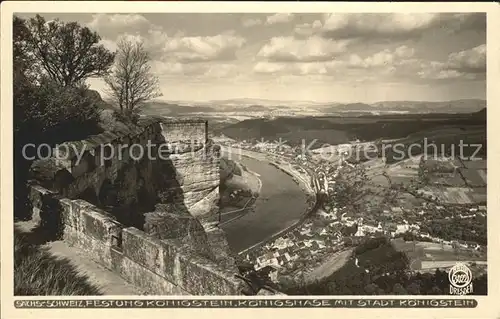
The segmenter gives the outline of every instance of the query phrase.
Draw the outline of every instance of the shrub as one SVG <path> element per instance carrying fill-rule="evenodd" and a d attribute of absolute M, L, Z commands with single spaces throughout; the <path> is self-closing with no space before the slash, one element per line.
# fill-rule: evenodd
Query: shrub
<path fill-rule="evenodd" d="M 38 85 L 30 84 L 20 79 L 14 86 L 14 119 L 16 136 L 23 142 L 41 142 L 52 144 L 59 143 L 64 141 L 80 139 L 95 133 L 98 129 L 98 124 L 101 110 L 92 97 L 88 95 L 86 86 L 68 87 L 61 87 L 49 80 L 44 80 Z"/>
<path fill-rule="evenodd" d="M 30 144 L 39 145 L 43 143 L 52 147 L 56 144 L 70 140 L 80 140 L 91 134 L 98 134 L 101 130 L 98 125 L 101 111 L 92 97 L 87 94 L 86 86 L 70 87 L 61 87 L 49 80 L 45 80 L 38 84 L 33 84 L 20 72 L 15 72 L 14 77 L 14 161 L 15 165 L 14 176 L 15 211 L 17 216 L 24 219 L 28 216 L 23 216 L 29 209 L 26 203 L 26 191 L 25 186 L 31 161 L 27 159 L 38 155 L 32 147 L 26 149 L 26 154 L 22 153 L 24 145 Z"/>

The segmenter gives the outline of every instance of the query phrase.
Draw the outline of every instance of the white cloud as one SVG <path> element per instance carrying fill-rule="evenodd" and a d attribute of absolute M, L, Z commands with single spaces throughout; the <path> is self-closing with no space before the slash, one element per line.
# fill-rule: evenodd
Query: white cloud
<path fill-rule="evenodd" d="M 322 42 L 318 36 L 314 36 L 306 40 L 300 40 L 292 38 L 275 38 L 260 50 L 259 56 L 267 59 L 254 65 L 254 73 L 273 74 L 301 76 L 299 75 L 335 76 L 346 80 L 350 80 L 371 77 L 375 74 L 380 81 L 400 81 L 404 79 L 409 82 L 427 80 L 476 80 L 484 78 L 486 46 L 481 45 L 474 48 L 450 54 L 445 61 L 438 61 L 426 60 L 416 57 L 415 49 L 406 45 L 402 45 L 391 49 L 385 49 L 372 54 L 363 56 L 358 53 L 351 53 L 336 42 Z M 314 45 L 314 41 L 318 41 L 322 45 Z M 310 39 L 314 39 L 312 43 Z"/>
<path fill-rule="evenodd" d="M 486 70 L 486 45 L 484 44 L 476 47 L 458 52 L 454 52 L 449 54 L 448 58 L 445 62 L 433 61 L 428 62 L 424 61 L 420 62 L 420 66 L 421 70 L 417 74 L 424 79 L 435 79 L 439 80 L 448 79 L 456 79 L 458 78 L 470 80 L 480 79 L 484 79 Z"/>
<path fill-rule="evenodd" d="M 396 74 L 401 66 L 415 54 L 414 49 L 404 45 L 395 48 L 391 50 L 387 49 L 363 57 L 356 53 L 345 55 L 350 51 L 345 48 L 344 44 L 339 43 L 317 37 L 313 37 L 307 40 L 300 40 L 287 38 L 285 39 L 280 38 L 270 42 L 268 48 L 264 47 L 260 53 L 260 57 L 266 57 L 267 61 L 261 61 L 254 66 L 254 72 L 259 73 L 277 73 L 299 75 L 331 75 L 336 74 L 347 77 L 352 76 L 354 77 L 365 76 L 368 69 L 373 69 L 369 72 L 375 72 L 380 76 L 391 76 Z M 314 41 L 320 41 L 321 45 L 314 46 Z M 284 52 L 289 52 L 286 56 Z"/>
<path fill-rule="evenodd" d="M 487 54 L 486 43 L 478 46 L 471 49 L 458 52 L 450 54 L 448 60 L 448 68 L 460 71 L 460 70 L 473 73 L 484 73 L 486 70 L 486 52 Z"/>
<path fill-rule="evenodd" d="M 296 34 L 303 36 L 309 36 L 315 34 L 321 30 L 323 26 L 321 21 L 317 20 L 316 20 L 312 23 L 306 23 L 297 25 L 294 30 Z"/>
<path fill-rule="evenodd" d="M 387 67 L 391 67 L 394 68 L 394 65 L 399 65 L 404 63 L 404 61 L 414 56 L 414 49 L 404 45 L 398 47 L 393 50 L 385 49 L 367 57 L 363 58 L 356 54 L 351 54 L 349 58 L 349 66 L 359 68 Z"/>
<path fill-rule="evenodd" d="M 232 60 L 236 58 L 235 55 L 237 50 L 242 47 L 246 40 L 239 36 L 228 33 L 214 36 L 196 36 L 186 37 L 181 34 L 171 37 L 165 33 L 157 30 L 151 30 L 143 36 L 138 35 L 124 34 L 118 37 L 116 41 L 108 39 L 102 39 L 101 43 L 110 50 L 116 50 L 117 44 L 122 38 L 136 42 L 142 42 L 151 55 L 152 59 L 165 60 L 184 63 L 213 61 Z"/>
<path fill-rule="evenodd" d="M 242 20 L 242 25 L 245 27 L 251 27 L 255 26 L 260 25 L 264 22 L 263 21 L 259 19 L 255 19 L 247 18 Z"/>
<path fill-rule="evenodd" d="M 236 50 L 242 47 L 246 40 L 240 36 L 234 34 L 234 32 L 227 32 L 212 36 L 185 36 L 181 32 L 170 36 L 158 26 L 151 24 L 144 16 L 137 14 L 95 14 L 88 26 L 103 36 L 101 43 L 111 50 L 116 50 L 116 44 L 119 40 L 124 38 L 135 41 L 142 41 L 147 50 L 149 51 L 153 59 L 165 59 L 185 63 L 218 60 L 229 60 L 234 59 Z"/>
<path fill-rule="evenodd" d="M 286 37 L 277 37 L 271 38 L 269 42 L 262 47 L 256 56 L 275 62 L 307 62 L 331 60 L 337 55 L 346 51 L 348 41 L 334 41 L 314 36 L 307 39 L 296 39 L 293 37 L 290 36 Z"/>
<path fill-rule="evenodd" d="M 296 75 L 330 75 L 339 70 L 345 64 L 340 61 L 314 62 L 310 63 L 297 63 L 275 62 L 261 61 L 254 65 L 253 71 L 256 73 L 267 74 L 275 74 Z"/>
<path fill-rule="evenodd" d="M 91 29 L 98 32 L 101 36 L 114 39 L 121 34 L 127 32 L 125 33 L 145 32 L 152 27 L 151 23 L 143 16 L 139 14 L 106 14 L 101 13 L 92 15 L 92 20 L 86 25 Z"/>
<path fill-rule="evenodd" d="M 404 45 L 397 47 L 394 52 L 396 56 L 403 59 L 407 59 L 413 57 L 415 53 L 415 52 L 414 48 L 411 48 L 405 45 Z"/>
<path fill-rule="evenodd" d="M 424 61 L 420 63 L 421 67 L 421 70 L 417 72 L 418 76 L 423 79 L 436 80 L 452 79 L 461 77 L 463 73 L 453 70 L 449 70 L 445 68 L 445 63 L 434 61 Z"/>
<path fill-rule="evenodd" d="M 118 42 L 107 39 L 101 39 L 99 43 L 100 44 L 104 46 L 107 49 L 114 52 L 115 51 L 117 50 L 117 43 Z"/>
<path fill-rule="evenodd" d="M 235 64 L 230 64 L 196 63 L 186 64 L 178 62 L 164 61 L 154 60 L 156 61 L 152 61 L 152 71 L 160 77 L 171 76 L 196 76 L 194 77 L 203 76 L 217 78 L 226 77 L 232 74 L 234 74 L 237 68 Z"/>
<path fill-rule="evenodd" d="M 156 60 L 154 60 L 151 64 L 153 72 L 160 76 L 163 75 L 180 75 L 198 70 L 199 68 L 194 67 L 190 69 L 189 69 L 184 65 L 178 62 L 168 62 Z"/>
<path fill-rule="evenodd" d="M 276 14 L 269 16 L 266 19 L 266 24 L 270 25 L 280 23 L 287 23 L 293 20 L 294 16 L 292 13 L 276 13 Z"/>
<path fill-rule="evenodd" d="M 214 36 L 208 36 L 178 37 L 167 39 L 163 46 L 163 53 L 167 54 L 169 58 L 173 58 L 178 61 L 183 63 L 207 61 L 222 60 L 230 60 L 235 59 L 236 51 L 243 46 L 246 41 L 243 37 L 227 34 L 222 34 Z"/>
<path fill-rule="evenodd" d="M 324 31 L 333 36 L 344 37 L 360 37 L 383 36 L 409 35 L 414 32 L 428 28 L 440 15 L 435 13 L 401 14 L 398 13 L 384 14 L 373 13 L 369 14 L 343 13 L 341 14 L 330 14 L 326 19 L 324 23 Z"/>
<path fill-rule="evenodd" d="M 151 45 L 151 44 L 148 40 L 148 38 L 142 37 L 144 36 L 133 34 L 135 35 L 129 34 L 122 34 L 115 40 L 111 40 L 106 38 L 102 38 L 99 43 L 103 45 L 106 48 L 111 51 L 116 51 L 118 47 L 118 43 L 122 40 L 130 41 L 134 43 L 138 43 L 141 42 L 145 45 L 146 51 L 147 49 L 150 53 L 151 52 L 153 51 Z"/>
<path fill-rule="evenodd" d="M 221 64 L 217 63 L 219 64 L 212 65 L 206 70 L 205 75 L 209 77 L 221 78 L 226 77 L 230 75 L 235 73 L 237 69 L 236 65 L 232 64 Z"/>
<path fill-rule="evenodd" d="M 395 38 L 400 37 L 405 38 L 419 36 L 425 32 L 435 28 L 439 28 L 451 31 L 458 31 L 462 29 L 481 29 L 481 21 L 485 20 L 485 15 L 472 14 L 438 13 L 336 13 L 323 16 L 324 20 L 322 34 L 327 37 L 338 38 L 368 38 L 372 39 L 381 38 Z"/>
<path fill-rule="evenodd" d="M 254 67 L 254 72 L 259 73 L 273 73 L 284 70 L 286 68 L 286 64 L 272 63 L 264 61 L 262 62 L 258 62 Z"/>

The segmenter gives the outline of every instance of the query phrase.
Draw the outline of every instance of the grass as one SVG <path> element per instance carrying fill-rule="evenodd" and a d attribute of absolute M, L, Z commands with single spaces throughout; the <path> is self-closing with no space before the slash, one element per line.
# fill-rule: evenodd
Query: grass
<path fill-rule="evenodd" d="M 79 273 L 71 263 L 67 259 L 55 257 L 46 250 L 37 245 L 31 244 L 27 241 L 25 235 L 16 230 L 14 240 L 14 296 L 35 296 L 88 295 L 101 295 L 99 288 L 88 282 L 87 278 Z"/>

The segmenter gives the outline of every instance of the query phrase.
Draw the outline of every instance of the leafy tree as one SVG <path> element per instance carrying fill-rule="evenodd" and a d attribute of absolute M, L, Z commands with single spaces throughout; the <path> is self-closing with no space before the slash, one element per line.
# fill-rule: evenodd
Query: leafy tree
<path fill-rule="evenodd" d="M 429 293 L 431 295 L 439 295 L 443 294 L 443 290 L 441 290 L 438 286 L 434 285 Z"/>
<path fill-rule="evenodd" d="M 474 294 L 479 295 L 487 295 L 488 293 L 487 284 L 488 282 L 487 273 L 483 274 L 477 278 L 473 280 L 473 284 Z"/>
<path fill-rule="evenodd" d="M 407 295 L 408 293 L 408 291 L 403 287 L 401 283 L 396 283 L 393 288 L 392 292 L 397 295 Z"/>
<path fill-rule="evenodd" d="M 429 171 L 425 163 L 425 156 L 422 156 L 420 159 L 418 171 L 418 178 L 421 184 L 425 185 L 429 183 Z"/>
<path fill-rule="evenodd" d="M 370 295 L 377 295 L 379 290 L 379 288 L 376 284 L 372 283 L 366 285 L 364 289 L 367 294 Z"/>
<path fill-rule="evenodd" d="M 109 75 L 105 77 L 105 81 L 108 86 L 110 95 L 121 110 L 128 114 L 131 114 L 147 101 L 162 95 L 159 89 L 159 79 L 151 72 L 150 58 L 149 54 L 145 49 L 142 43 L 133 42 L 129 40 L 121 40 L 118 44 L 118 49 L 114 67 Z"/>
<path fill-rule="evenodd" d="M 23 80 L 29 75 L 30 75 L 28 71 L 33 69 L 33 66 L 35 62 L 33 58 L 34 57 L 29 54 L 29 50 L 26 39 L 27 39 L 29 35 L 29 31 L 24 20 L 14 15 L 13 20 L 13 58 L 14 78 L 20 79 L 21 76 Z"/>
<path fill-rule="evenodd" d="M 361 165 L 356 165 L 353 167 L 343 167 L 336 178 L 335 177 L 336 182 L 331 193 L 329 200 L 333 205 L 341 207 L 346 207 L 356 212 L 360 210 L 362 204 L 366 203 L 365 197 L 373 193 L 366 187 L 365 187 L 369 179 L 367 175 L 365 167 Z"/>
<path fill-rule="evenodd" d="M 36 74 L 48 77 L 60 86 L 71 86 L 82 83 L 86 78 L 97 76 L 104 76 L 113 62 L 114 55 L 102 45 L 98 45 L 100 38 L 96 32 L 92 32 L 89 28 L 80 26 L 77 22 L 65 23 L 59 20 L 47 21 L 39 15 L 26 21 L 19 18 L 14 18 L 14 23 L 25 27 L 20 28 L 23 38 L 22 46 L 25 59 L 32 61 L 36 69 L 32 71 Z"/>
<path fill-rule="evenodd" d="M 54 62 L 61 50 L 71 51 L 68 56 L 76 57 L 71 53 L 77 49 L 70 49 L 65 43 L 55 47 L 50 46 L 56 44 L 61 34 L 56 26 L 49 27 L 39 15 L 28 22 L 14 15 L 13 26 L 13 69 L 14 161 L 15 165 L 14 176 L 14 206 L 16 217 L 26 218 L 29 213 L 29 204 L 26 200 L 26 182 L 29 177 L 28 171 L 31 164 L 29 157 L 35 155 L 33 147 L 27 149 L 23 148 L 29 143 L 36 146 L 42 143 L 52 146 L 63 141 L 83 139 L 90 134 L 97 134 L 100 130 L 98 123 L 100 116 L 100 110 L 96 103 L 95 97 L 91 96 L 87 87 L 77 80 L 69 85 L 65 85 L 56 77 L 51 77 L 49 72 L 45 70 L 44 65 L 54 69 L 58 63 Z M 34 44 L 39 46 L 49 54 L 53 50 L 57 51 L 44 62 L 39 51 L 33 49 Z M 72 68 L 73 63 L 58 61 L 63 64 L 58 72 L 64 72 L 65 68 Z M 45 33 L 35 34 L 39 30 L 53 30 L 50 34 Z M 82 56 L 85 64 L 90 57 Z M 77 35 L 74 41 L 79 41 Z M 23 149 L 28 151 L 23 155 Z"/>
<path fill-rule="evenodd" d="M 406 289 L 410 295 L 419 295 L 421 290 L 420 283 L 419 281 L 415 281 L 411 283 L 406 287 Z"/>

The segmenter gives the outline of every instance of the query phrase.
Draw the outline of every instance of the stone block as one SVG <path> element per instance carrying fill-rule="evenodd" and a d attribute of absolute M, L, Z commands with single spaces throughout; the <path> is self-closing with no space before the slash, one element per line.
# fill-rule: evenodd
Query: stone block
<path fill-rule="evenodd" d="M 54 193 L 45 188 L 38 185 L 30 185 L 29 188 L 28 199 L 31 204 L 32 209 L 33 207 L 33 212 L 38 214 L 42 208 L 43 204 L 43 199 L 45 196 L 49 196 Z"/>
<path fill-rule="evenodd" d="M 188 295 L 190 294 L 172 282 L 158 275 L 141 265 L 128 258 L 123 258 L 121 261 L 121 276 L 129 282 L 151 294 L 158 295 Z"/>
<path fill-rule="evenodd" d="M 244 287 L 244 282 L 236 277 L 234 272 L 227 271 L 222 267 L 213 262 L 195 255 L 187 254 L 180 254 L 179 259 L 179 269 L 181 274 L 180 285 L 184 289 L 194 295 L 241 295 L 242 287 Z"/>
<path fill-rule="evenodd" d="M 229 267 L 236 272 L 237 270 L 234 257 L 236 256 L 231 250 L 226 238 L 224 231 L 220 228 L 215 226 L 209 226 L 205 228 L 207 235 L 209 246 L 215 257 L 215 261 L 223 263 L 226 267 Z"/>
<path fill-rule="evenodd" d="M 145 223 L 144 228 L 145 232 L 153 237 L 160 239 L 178 239 L 180 243 L 202 255 L 208 258 L 212 258 L 213 255 L 208 244 L 207 237 L 203 227 L 199 221 L 189 214 L 182 215 L 171 213 L 153 212 L 145 214 Z"/>
<path fill-rule="evenodd" d="M 122 234 L 122 247 L 124 256 L 172 282 L 177 282 L 174 274 L 176 250 L 172 247 L 167 245 L 161 241 L 152 237 L 141 231 L 132 227 L 123 229 Z"/>
<path fill-rule="evenodd" d="M 121 231 L 124 226 L 116 221 L 105 212 L 96 208 L 88 210 L 83 210 L 82 214 L 83 224 L 84 233 L 97 239 L 103 241 L 107 245 L 117 247 L 121 247 L 121 242 L 122 236 Z"/>
<path fill-rule="evenodd" d="M 76 200 L 71 200 L 71 209 L 64 209 L 63 217 L 64 223 L 67 223 L 71 227 L 73 227 L 77 231 L 83 231 L 84 227 L 83 212 L 97 207 L 88 202 L 83 200 L 78 199 Z"/>

